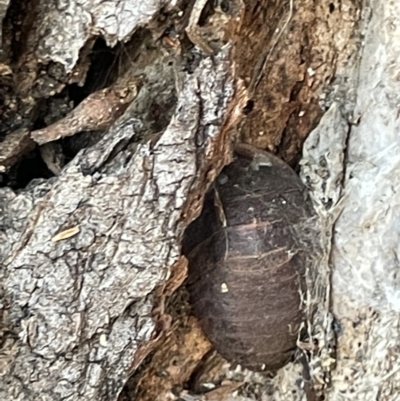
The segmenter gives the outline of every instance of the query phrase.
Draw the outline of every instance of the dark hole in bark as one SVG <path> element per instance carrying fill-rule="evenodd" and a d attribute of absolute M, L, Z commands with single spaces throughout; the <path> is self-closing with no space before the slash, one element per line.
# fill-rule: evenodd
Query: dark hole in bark
<path fill-rule="evenodd" d="M 4 175 L 3 180 L 0 184 L 0 187 L 8 186 L 14 189 L 19 189 L 24 188 L 34 179 L 39 178 L 43 178 L 48 179 L 54 175 L 47 167 L 41 157 L 38 149 L 36 149 L 31 152 L 22 160 L 10 169 L 9 173 Z"/>
<path fill-rule="evenodd" d="M 119 56 L 122 52 L 122 44 L 113 48 L 108 47 L 106 43 L 102 38 L 98 38 L 92 50 L 90 57 L 90 66 L 84 86 L 78 86 L 78 84 L 73 84 L 68 87 L 69 98 L 74 101 L 75 106 L 78 104 L 93 92 L 112 84 L 118 74 Z"/>
<path fill-rule="evenodd" d="M 251 98 L 250 100 L 248 100 L 244 108 L 243 107 L 243 112 L 246 116 L 247 115 L 254 109 L 254 102 Z"/>
<path fill-rule="evenodd" d="M 90 56 L 90 67 L 85 82 L 84 86 L 80 87 L 76 84 L 68 86 L 68 92 L 69 98 L 73 101 L 75 107 L 88 96 L 92 93 L 103 88 L 113 85 L 119 77 L 123 75 L 127 70 L 134 67 L 134 63 L 138 55 L 138 49 L 149 33 L 145 30 L 138 30 L 130 41 L 125 44 L 121 43 L 113 48 L 109 47 L 102 38 L 97 39 Z M 81 149 L 92 146 L 100 139 L 103 134 L 102 132 L 83 132 L 71 137 L 67 137 L 60 141 L 63 148 L 63 152 L 66 158 L 66 162 L 72 160 Z"/>

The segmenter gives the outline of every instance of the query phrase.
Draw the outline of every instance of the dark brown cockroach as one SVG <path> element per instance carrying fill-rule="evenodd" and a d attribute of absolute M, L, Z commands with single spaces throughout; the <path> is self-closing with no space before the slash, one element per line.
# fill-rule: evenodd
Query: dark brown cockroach
<path fill-rule="evenodd" d="M 182 249 L 189 259 L 189 274 L 187 285 L 194 314 L 198 317 L 204 332 L 222 356 L 243 366 L 255 370 L 265 369 L 274 370 L 283 366 L 293 355 L 300 326 L 304 318 L 302 311 L 300 293 L 309 251 L 309 226 L 315 214 L 305 187 L 294 171 L 277 157 L 246 145 L 240 145 L 237 149 L 233 162 L 224 169 L 206 196 L 202 214 L 187 229 Z"/>

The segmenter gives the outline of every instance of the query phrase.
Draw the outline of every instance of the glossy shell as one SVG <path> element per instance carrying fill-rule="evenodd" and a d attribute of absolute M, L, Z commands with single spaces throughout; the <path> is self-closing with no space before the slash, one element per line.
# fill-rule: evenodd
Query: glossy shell
<path fill-rule="evenodd" d="M 306 264 L 310 233 L 309 227 L 314 212 L 303 183 L 290 167 L 274 156 L 244 145 L 231 164 L 225 168 L 206 197 L 201 216 L 187 228 L 183 249 L 189 260 L 189 274 L 187 286 L 194 313 L 199 319 L 204 332 L 223 357 L 254 370 L 279 368 L 289 361 L 295 348 L 299 327 L 303 319 L 301 310 L 300 287 Z"/>

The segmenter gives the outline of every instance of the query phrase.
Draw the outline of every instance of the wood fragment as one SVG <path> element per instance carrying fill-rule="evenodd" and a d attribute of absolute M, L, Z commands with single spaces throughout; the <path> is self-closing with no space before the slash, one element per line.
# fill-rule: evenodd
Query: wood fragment
<path fill-rule="evenodd" d="M 80 232 L 80 230 L 79 226 L 75 226 L 75 227 L 70 228 L 63 231 L 57 234 L 52 238 L 52 242 L 56 242 L 61 241 L 61 240 L 70 238 L 74 236 Z"/>
<path fill-rule="evenodd" d="M 61 172 L 61 171 L 64 166 L 65 162 L 65 158 L 62 150 L 62 146 L 58 143 L 47 143 L 39 147 L 40 154 L 47 167 L 54 175 L 58 176 Z"/>
<path fill-rule="evenodd" d="M 211 345 L 206 339 L 195 318 L 191 317 L 177 322 L 165 338 L 163 346 L 156 349 L 152 357 L 152 363 L 145 367 L 129 384 L 130 390 L 133 396 L 130 398 L 139 401 L 162 401 L 170 399 L 171 392 L 178 389 L 181 389 L 182 383 L 187 382 L 198 363 L 211 349 Z"/>
<path fill-rule="evenodd" d="M 32 140 L 29 135 L 29 130 L 22 128 L 17 130 L 6 136 L 5 140 L 0 143 L 0 173 L 5 173 L 18 161 L 27 153 L 32 150 L 35 146 L 35 144 Z"/>
<path fill-rule="evenodd" d="M 83 131 L 93 131 L 107 129 L 123 114 L 129 105 L 137 95 L 138 91 L 138 84 L 133 80 L 122 80 L 118 84 L 102 89 L 91 94 L 64 118 L 49 126 L 31 133 L 31 138 L 40 145 L 65 137 L 74 135 Z"/>

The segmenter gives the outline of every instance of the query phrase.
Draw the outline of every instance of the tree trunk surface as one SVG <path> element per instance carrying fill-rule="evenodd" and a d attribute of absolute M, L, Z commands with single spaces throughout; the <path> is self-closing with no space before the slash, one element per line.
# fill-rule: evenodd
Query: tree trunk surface
<path fill-rule="evenodd" d="M 397 400 L 400 371 L 398 330 L 400 301 L 398 198 L 400 151 L 398 108 L 399 96 L 397 32 L 399 28 L 400 3 L 380 1 L 242 1 L 160 0 L 140 1 L 61 0 L 1 1 L 0 108 L 2 119 L 0 130 L 0 400 L 85 400 L 286 401 L 349 400 Z M 240 141 L 274 153 L 292 166 L 308 187 L 319 219 L 315 223 L 315 240 L 321 250 L 318 261 L 307 266 L 303 306 L 307 318 L 294 360 L 276 373 L 253 373 L 226 361 L 214 351 L 191 314 L 184 285 L 188 264 L 180 249 L 186 227 L 201 213 L 203 197 L 223 167 L 232 160 L 232 148 Z"/>

